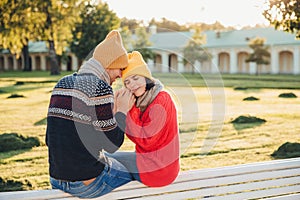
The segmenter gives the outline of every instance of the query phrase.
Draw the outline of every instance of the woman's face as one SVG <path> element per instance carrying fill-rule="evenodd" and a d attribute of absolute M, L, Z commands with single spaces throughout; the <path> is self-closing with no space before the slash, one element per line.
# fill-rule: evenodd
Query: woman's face
<path fill-rule="evenodd" d="M 144 94 L 146 90 L 146 81 L 145 77 L 138 75 L 131 75 L 124 80 L 124 84 L 126 88 L 130 90 L 136 97 L 138 97 Z"/>

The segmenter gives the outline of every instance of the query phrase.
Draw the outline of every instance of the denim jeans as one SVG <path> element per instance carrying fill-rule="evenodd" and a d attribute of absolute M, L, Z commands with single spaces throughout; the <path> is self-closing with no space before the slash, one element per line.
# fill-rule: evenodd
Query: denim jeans
<path fill-rule="evenodd" d="M 55 179 L 50 176 L 50 182 L 53 189 L 59 189 L 72 195 L 81 198 L 95 198 L 101 196 L 110 192 L 114 189 L 123 185 L 133 180 L 132 176 L 128 171 L 121 163 L 116 160 L 112 158 L 107 158 L 107 162 L 105 164 L 105 168 L 100 174 L 93 182 L 88 185 L 84 185 L 82 181 L 69 182 Z"/>
<path fill-rule="evenodd" d="M 136 162 L 136 153 L 134 152 L 126 152 L 118 151 L 112 154 L 108 153 L 105 153 L 106 156 L 112 158 L 116 159 L 117 160 L 125 166 L 132 175 L 134 179 L 140 182 L 141 182 L 140 179 L 139 173 Z"/>

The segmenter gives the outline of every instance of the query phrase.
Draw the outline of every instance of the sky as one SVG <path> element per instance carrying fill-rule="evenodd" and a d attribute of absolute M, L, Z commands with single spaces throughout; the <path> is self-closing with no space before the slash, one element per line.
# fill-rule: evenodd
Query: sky
<path fill-rule="evenodd" d="M 266 19 L 262 16 L 262 12 L 265 7 L 264 2 L 267 0 L 102 0 L 108 4 L 110 9 L 116 13 L 119 18 L 125 17 L 129 19 L 143 20 L 147 24 L 153 17 L 157 21 L 161 20 L 163 17 L 169 20 L 174 21 L 180 24 L 199 22 L 210 24 L 214 23 L 218 21 L 225 26 L 233 26 L 237 28 L 247 26 L 252 26 L 259 24 L 267 25 L 269 24 Z"/>

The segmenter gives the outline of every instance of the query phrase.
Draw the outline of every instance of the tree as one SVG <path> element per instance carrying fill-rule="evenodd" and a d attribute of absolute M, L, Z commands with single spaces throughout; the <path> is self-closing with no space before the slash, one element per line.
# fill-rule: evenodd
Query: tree
<path fill-rule="evenodd" d="M 120 26 L 121 28 L 128 27 L 129 30 L 133 32 L 131 33 L 134 34 L 134 31 L 138 28 L 143 24 L 143 21 L 141 20 L 132 19 L 128 19 L 124 17 L 124 18 L 121 19 L 121 23 Z"/>
<path fill-rule="evenodd" d="M 282 29 L 287 32 L 296 33 L 296 37 L 300 39 L 300 1 L 298 0 L 269 0 L 268 4 L 268 8 L 263 12 L 264 17 L 273 25 L 275 26 L 275 29 Z"/>
<path fill-rule="evenodd" d="M 177 23 L 173 21 L 171 21 L 165 18 L 162 18 L 161 21 L 156 21 L 153 17 L 153 20 L 152 18 L 149 24 L 152 25 L 156 25 L 158 33 L 159 32 L 164 32 L 181 31 L 186 31 L 189 30 L 185 27 L 187 26 L 182 26 Z"/>
<path fill-rule="evenodd" d="M 270 63 L 269 60 L 270 54 L 268 51 L 268 47 L 264 45 L 265 41 L 265 39 L 257 37 L 250 40 L 249 45 L 249 46 L 253 51 L 245 61 L 248 62 L 255 62 L 256 64 L 256 74 L 257 76 L 259 72 L 258 72 L 261 65 L 266 65 Z"/>
<path fill-rule="evenodd" d="M 152 59 L 154 58 L 154 54 L 152 50 L 149 47 L 152 45 L 149 39 L 150 35 L 147 32 L 145 27 L 140 27 L 135 30 L 136 39 L 132 42 L 132 50 L 134 50 L 138 51 L 142 54 L 144 59 L 146 62 L 150 59 Z"/>
<path fill-rule="evenodd" d="M 76 53 L 75 54 L 81 61 L 85 59 L 90 51 L 91 51 L 96 47 L 98 43 L 102 41 L 111 30 L 118 28 L 120 24 L 120 20 L 114 12 L 110 11 L 107 3 L 100 3 L 96 5 L 91 4 L 87 4 L 79 15 L 80 21 L 77 22 L 73 31 L 72 30 L 73 39 L 70 45 L 71 51 Z"/>
<path fill-rule="evenodd" d="M 39 3 L 36 8 L 45 15 L 45 19 L 44 24 L 42 31 L 43 35 L 43 39 L 48 41 L 49 54 L 51 69 L 51 75 L 60 74 L 59 69 L 59 64 L 58 60 L 57 55 L 62 55 L 66 47 L 72 38 L 72 34 L 71 32 L 77 19 L 78 13 L 84 1 L 78 0 L 35 0 Z"/>
<path fill-rule="evenodd" d="M 61 55 L 64 51 L 70 39 L 72 39 L 71 30 L 77 18 L 78 10 L 82 4 L 83 0 L 33 0 L 35 1 L 27 0 L 16 0 L 12 1 L 0 1 L 0 23 L 1 27 L 0 36 L 1 46 L 9 49 L 12 54 L 16 54 L 18 57 L 23 51 L 25 62 L 25 70 L 30 70 L 28 63 L 29 63 L 28 42 L 31 41 L 43 40 L 48 41 L 49 54 L 51 67 L 51 75 L 59 74 L 59 70 L 57 54 Z"/>
<path fill-rule="evenodd" d="M 132 33 L 129 28 L 130 27 L 125 26 L 123 27 L 122 27 L 120 32 L 123 42 L 123 44 L 126 50 L 132 49 Z"/>
<path fill-rule="evenodd" d="M 23 54 L 24 64 L 24 71 L 30 71 L 31 69 L 29 58 L 28 42 L 37 40 L 41 39 L 39 31 L 43 25 L 44 16 L 40 13 L 35 11 L 35 1 L 27 0 L 16 0 L 14 1 L 1 1 L 0 4 L 0 44 L 3 48 L 7 49 L 18 58 Z"/>
<path fill-rule="evenodd" d="M 187 45 L 184 47 L 183 52 L 184 60 L 185 64 L 187 63 L 191 63 L 193 66 L 197 60 L 199 62 L 202 64 L 205 61 L 209 60 L 211 56 L 210 55 L 202 46 L 204 43 L 205 45 L 205 37 L 201 34 L 201 30 L 200 29 L 196 29 L 196 30 L 192 37 L 189 41 Z M 194 67 L 192 67 L 192 73 L 194 73 Z"/>

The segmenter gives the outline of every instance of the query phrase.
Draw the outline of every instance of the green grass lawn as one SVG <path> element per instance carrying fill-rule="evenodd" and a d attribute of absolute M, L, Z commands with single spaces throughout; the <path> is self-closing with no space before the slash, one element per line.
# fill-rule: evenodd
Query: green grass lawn
<path fill-rule="evenodd" d="M 218 75 L 164 74 L 155 73 L 154 77 L 159 78 L 173 97 L 176 103 L 178 111 L 178 120 L 180 125 L 181 155 L 181 170 L 187 170 L 223 166 L 269 160 L 273 159 L 270 155 L 282 144 L 286 142 L 300 142 L 300 76 L 250 75 L 223 75 L 221 80 Z M 26 136 L 34 136 L 39 138 L 42 144 L 29 150 L 19 150 L 0 153 L 0 190 L 28 190 L 49 188 L 48 162 L 47 149 L 44 142 L 46 126 L 43 121 L 46 116 L 51 91 L 57 80 L 67 73 L 57 76 L 50 76 L 48 72 L 6 72 L 0 74 L 0 134 L 7 133 L 16 133 Z M 249 115 L 258 117 L 267 120 L 261 124 L 249 124 L 235 125 L 230 122 L 241 115 Z M 278 98 L 279 93 L 295 93 L 299 98 Z M 130 141 L 126 140 L 121 150 L 133 150 L 133 145 Z M 243 101 L 244 98 L 251 96 L 257 97 L 259 101 Z M 24 98 L 7 98 L 12 94 L 24 95 Z M 120 87 L 121 83 L 117 82 L 114 88 Z M 237 87 L 244 88 L 236 91 Z"/>

